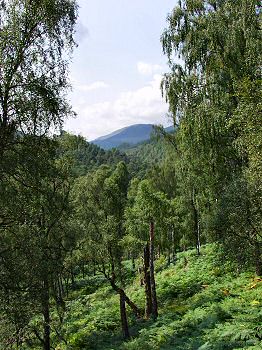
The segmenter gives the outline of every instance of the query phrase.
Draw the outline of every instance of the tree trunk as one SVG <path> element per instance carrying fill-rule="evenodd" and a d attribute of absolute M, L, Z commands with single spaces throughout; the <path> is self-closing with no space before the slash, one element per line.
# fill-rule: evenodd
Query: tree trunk
<path fill-rule="evenodd" d="M 119 288 L 115 283 L 113 279 L 109 279 L 111 285 L 114 291 L 115 290 L 119 295 L 123 295 L 125 301 L 130 307 L 133 311 L 135 315 L 137 318 L 141 318 L 141 314 L 142 314 L 140 310 L 128 297 L 125 293 L 123 289 Z"/>
<path fill-rule="evenodd" d="M 200 240 L 200 224 L 199 217 L 197 209 L 195 205 L 195 192 L 193 188 L 192 200 L 191 201 L 193 212 L 193 219 L 194 229 L 193 227 L 195 239 L 196 245 L 197 254 L 199 257 L 200 253 L 200 245 L 201 247 Z"/>
<path fill-rule="evenodd" d="M 156 289 L 154 271 L 154 223 L 152 220 L 150 223 L 150 244 L 149 255 L 150 261 L 149 259 L 150 273 L 151 288 L 152 302 L 152 316 L 154 320 L 156 320 L 158 316 L 158 311 L 157 300 Z"/>
<path fill-rule="evenodd" d="M 173 241 L 172 232 L 169 231 L 168 234 L 168 241 L 169 245 L 168 243 L 167 254 L 167 266 L 170 266 L 171 262 L 171 254 Z"/>
<path fill-rule="evenodd" d="M 176 261 L 176 246 L 175 237 L 175 233 L 173 229 L 171 234 L 172 236 L 172 258 L 174 264 Z"/>
<path fill-rule="evenodd" d="M 130 337 L 129 332 L 127 316 L 126 311 L 125 299 L 125 295 L 122 293 L 119 294 L 120 300 L 120 308 L 121 322 L 123 335 L 124 339 L 128 339 Z"/>
<path fill-rule="evenodd" d="M 256 273 L 258 276 L 262 276 L 262 266 L 261 255 L 261 251 L 260 246 L 258 241 L 256 241 L 255 244 L 255 252 L 254 250 L 255 260 Z"/>
<path fill-rule="evenodd" d="M 200 254 L 201 245 L 200 236 L 200 219 L 198 214 L 197 227 L 197 252 L 199 256 Z"/>
<path fill-rule="evenodd" d="M 71 266 L 70 272 L 71 278 L 71 285 L 73 289 L 75 286 L 75 279 L 73 267 Z"/>
<path fill-rule="evenodd" d="M 69 295 L 69 279 L 67 275 L 66 277 L 64 277 L 65 286 L 66 292 L 66 297 L 70 296 Z"/>
<path fill-rule="evenodd" d="M 171 251 L 169 247 L 168 250 L 167 262 L 167 266 L 170 266 L 171 262 Z"/>
<path fill-rule="evenodd" d="M 152 313 L 152 298 L 151 289 L 150 270 L 149 268 L 150 258 L 149 246 L 148 241 L 144 249 L 144 278 L 145 294 L 146 298 L 145 313 L 145 317 L 148 318 L 149 318 Z"/>
<path fill-rule="evenodd" d="M 51 349 L 50 344 L 50 314 L 49 295 L 49 286 L 48 277 L 46 276 L 43 283 L 43 287 L 42 306 L 42 310 L 44 321 L 43 331 L 44 335 L 43 350 L 49 350 Z"/>
<path fill-rule="evenodd" d="M 63 284 L 61 276 L 58 276 L 57 283 L 57 288 L 58 286 L 57 293 L 57 303 L 61 306 L 62 306 L 63 310 L 65 308 L 64 297 L 64 293 Z"/>
<path fill-rule="evenodd" d="M 135 259 L 133 255 L 132 257 L 132 268 L 135 274 L 136 267 L 135 264 Z"/>

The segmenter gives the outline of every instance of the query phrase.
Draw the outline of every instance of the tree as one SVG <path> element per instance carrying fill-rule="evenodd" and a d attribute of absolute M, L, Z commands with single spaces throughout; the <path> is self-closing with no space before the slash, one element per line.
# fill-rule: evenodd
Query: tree
<path fill-rule="evenodd" d="M 261 162 L 262 142 L 261 110 L 262 109 L 261 100 L 261 78 L 253 81 L 249 78 L 244 78 L 238 85 L 238 92 L 239 104 L 230 122 L 229 126 L 236 129 L 238 136 L 235 141 L 235 146 L 242 158 L 246 159 L 244 170 L 245 175 L 247 178 L 249 183 L 251 183 L 261 190 L 262 178 L 262 166 Z"/>
<path fill-rule="evenodd" d="M 82 239 L 85 247 L 94 261 L 99 272 L 103 274 L 110 284 L 113 290 L 119 295 L 120 301 L 120 311 L 123 334 L 125 338 L 129 338 L 129 334 L 125 304 L 127 303 L 131 308 L 136 316 L 140 317 L 140 311 L 136 305 L 129 299 L 124 290 L 119 284 L 123 286 L 122 262 L 123 254 L 122 240 L 125 234 L 123 222 L 124 218 L 124 211 L 127 194 L 127 188 L 129 180 L 127 169 L 124 163 L 121 161 L 113 172 L 108 166 L 103 166 L 93 173 L 91 173 L 77 181 L 75 189 L 75 207 L 79 225 L 83 227 L 83 235 Z"/>
<path fill-rule="evenodd" d="M 58 0 L 33 1 L 28 0 L 13 0 L 6 2 L 2 1 L 0 5 L 0 123 L 0 182 L 7 176 L 17 177 L 18 167 L 17 161 L 24 153 L 23 149 L 33 153 L 34 147 L 38 148 L 41 141 L 41 136 L 47 135 L 49 131 L 61 126 L 63 119 L 72 114 L 71 110 L 65 99 L 64 95 L 68 86 L 67 75 L 67 63 L 65 53 L 73 48 L 73 34 L 77 8 L 74 1 L 68 0 L 62 2 Z M 12 221 L 12 218 L 0 217 L 0 225 Z M 26 135 L 39 136 L 34 138 L 25 138 Z"/>
<path fill-rule="evenodd" d="M 67 73 L 67 59 L 66 52 L 70 52 L 74 45 L 73 35 L 77 12 L 75 1 L 46 0 L 42 1 L 20 0 L 1 1 L 0 8 L 0 156 L 0 194 L 1 265 L 1 297 L 4 315 L 15 324 L 17 340 L 22 326 L 26 326 L 34 314 L 40 312 L 44 315 L 43 336 L 37 335 L 46 350 L 50 349 L 49 297 L 53 281 L 61 268 L 63 259 L 63 237 L 61 229 L 61 220 L 67 208 L 68 187 L 67 166 L 62 161 L 58 164 L 56 151 L 57 143 L 45 137 L 59 127 L 67 116 L 72 115 L 71 109 L 65 99 L 65 92 L 68 86 Z M 20 297 L 22 302 L 18 309 L 16 304 Z"/>
<path fill-rule="evenodd" d="M 5 150 L 11 147 L 15 138 L 22 134 L 45 135 L 51 127 L 61 126 L 64 119 L 71 111 L 64 98 L 65 91 L 68 86 L 66 70 L 67 70 L 67 62 L 64 54 L 67 49 L 71 50 L 74 44 L 73 35 L 74 25 L 76 21 L 76 5 L 74 1 L 68 0 L 63 1 L 57 0 L 34 1 L 28 0 L 13 0 L 6 2 L 1 2 L 0 13 L 0 33 L 1 37 L 0 52 L 0 74 L 1 78 L 0 85 L 0 101 L 1 161 Z"/>
<path fill-rule="evenodd" d="M 239 270 L 254 265 L 258 276 L 262 276 L 262 267 L 261 248 L 262 240 L 261 229 L 262 225 L 261 204 L 261 192 L 257 193 L 257 188 L 248 183 L 245 177 L 240 177 L 232 182 L 224 193 L 218 204 L 219 204 L 219 209 L 214 219 L 220 239 L 223 243 L 225 249 L 225 253 L 229 258 L 233 258 L 237 261 Z"/>
<path fill-rule="evenodd" d="M 2 189 L 3 199 L 7 201 L 3 215 L 13 219 L 1 227 L 1 291 L 2 311 L 7 320 L 11 320 L 15 325 L 17 334 L 26 329 L 33 316 L 39 314 L 43 315 L 42 332 L 35 327 L 33 331 L 42 344 L 44 350 L 50 350 L 50 304 L 51 296 L 57 297 L 54 285 L 63 269 L 63 261 L 66 253 L 65 249 L 67 238 L 64 232 L 64 222 L 69 209 L 68 199 L 70 187 L 70 180 L 68 176 L 68 166 L 62 159 L 56 160 L 56 142 L 46 138 L 44 148 L 42 139 L 39 147 L 34 149 L 34 154 L 30 153 L 22 147 L 24 152 L 23 163 L 15 177 L 10 176 L 6 180 Z M 16 303 L 19 299 L 23 300 L 18 308 Z M 29 314 L 20 318 L 29 309 Z M 17 313 L 21 315 L 17 318 Z"/>
<path fill-rule="evenodd" d="M 260 1 L 254 1 L 238 0 L 233 3 L 229 1 L 184 0 L 180 1 L 168 18 L 168 27 L 162 35 L 163 50 L 168 55 L 171 72 L 165 75 L 162 86 L 168 100 L 175 124 L 179 126 L 173 141 L 179 160 L 179 168 L 181 189 L 180 193 L 184 198 L 184 203 L 190 203 L 193 221 L 195 236 L 201 237 L 203 232 L 206 238 L 216 237 L 220 227 L 215 227 L 211 235 L 209 231 L 212 226 L 212 218 L 218 213 L 220 200 L 227 192 L 228 187 L 246 172 L 248 147 L 244 140 L 247 136 L 247 132 L 239 129 L 239 120 L 244 125 L 242 116 L 248 113 L 242 111 L 251 107 L 251 98 L 244 108 L 244 99 L 241 93 L 244 81 L 249 81 L 249 86 L 258 87 L 261 56 L 261 35 L 259 19 L 260 13 Z M 257 123 L 255 114 L 249 120 L 250 126 Z M 176 64 L 176 55 L 183 59 L 184 64 Z M 255 139 L 259 138 L 259 133 L 252 131 Z M 241 153 L 235 144 L 244 146 Z"/>
<path fill-rule="evenodd" d="M 142 180 L 139 184 L 133 207 L 126 212 L 127 221 L 127 225 L 131 233 L 137 230 L 137 234 L 142 241 L 144 241 L 144 276 L 146 299 L 146 305 L 145 309 L 146 317 L 152 316 L 155 321 L 158 316 L 158 311 L 156 289 L 154 270 L 154 260 L 155 238 L 155 228 L 159 234 L 161 231 L 161 226 L 164 222 L 164 219 L 167 215 L 168 201 L 164 193 L 155 191 L 149 180 Z"/>
<path fill-rule="evenodd" d="M 85 138 L 79 135 L 73 135 L 63 131 L 61 135 L 58 137 L 59 145 L 59 151 L 63 156 L 68 158 L 72 160 L 74 164 L 73 168 L 73 172 L 76 177 L 84 175 L 88 172 L 96 169 L 103 164 L 116 167 L 120 161 L 128 162 L 128 159 L 126 155 L 115 149 L 107 151 L 92 143 L 87 142 Z"/>
<path fill-rule="evenodd" d="M 153 185 L 155 191 L 163 192 L 167 197 L 169 201 L 169 212 L 162 224 L 161 239 L 160 246 L 162 250 L 164 249 L 168 257 L 168 263 L 171 263 L 171 252 L 173 257 L 173 262 L 175 259 L 175 252 L 179 245 L 180 231 L 178 223 L 178 209 L 179 211 L 178 202 L 180 186 L 179 179 L 179 166 L 177 157 L 172 146 L 167 141 L 165 143 L 166 150 L 164 159 L 159 164 L 155 164 L 148 172 L 147 177 Z M 174 138 L 170 134 L 169 137 Z"/>

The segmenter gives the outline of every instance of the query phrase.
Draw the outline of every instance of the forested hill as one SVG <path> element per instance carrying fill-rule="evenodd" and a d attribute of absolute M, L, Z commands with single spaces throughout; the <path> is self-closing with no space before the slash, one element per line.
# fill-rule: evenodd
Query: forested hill
<path fill-rule="evenodd" d="M 154 138 L 135 145 L 129 145 L 123 144 L 118 148 L 114 148 L 106 150 L 92 143 L 89 143 L 85 138 L 64 132 L 61 136 L 57 137 L 57 141 L 59 142 L 59 157 L 63 156 L 71 159 L 73 166 L 73 172 L 75 176 L 85 175 L 90 171 L 97 169 L 100 165 L 107 165 L 115 168 L 117 164 L 122 161 L 126 163 L 130 176 L 135 176 L 139 178 L 144 178 L 149 170 L 155 165 L 162 162 L 165 158 L 168 152 L 167 144 L 165 143 L 163 137 L 158 139 Z"/>
<path fill-rule="evenodd" d="M 98 138 L 91 142 L 105 149 L 134 147 L 135 145 L 144 141 L 149 140 L 151 135 L 154 134 L 154 124 L 136 124 L 128 126 L 122 129 L 117 130 L 110 134 Z M 173 126 L 166 128 L 167 133 L 173 131 Z"/>
<path fill-rule="evenodd" d="M 100 137 L 91 142 L 105 149 L 109 149 L 117 147 L 124 143 L 124 144 L 128 144 L 133 145 L 150 138 L 150 135 L 153 131 L 153 124 L 136 124 L 115 131 L 111 134 Z"/>
<path fill-rule="evenodd" d="M 125 152 L 131 159 L 134 158 L 139 159 L 140 162 L 146 163 L 148 167 L 149 166 L 153 164 L 158 163 L 165 158 L 167 151 L 167 146 L 164 141 L 163 139 L 151 139 L 135 145 L 132 146 L 128 145 L 130 146 L 124 144 L 118 147 L 119 150 Z"/>
<path fill-rule="evenodd" d="M 115 148 L 111 150 L 106 150 L 92 143 L 87 142 L 82 136 L 73 135 L 65 132 L 57 138 L 60 146 L 59 150 L 60 156 L 65 156 L 71 159 L 74 165 L 74 174 L 78 176 L 87 174 L 89 170 L 90 171 L 95 169 L 101 165 L 104 164 L 111 166 L 116 166 L 120 161 L 129 162 L 128 156 L 123 152 Z"/>

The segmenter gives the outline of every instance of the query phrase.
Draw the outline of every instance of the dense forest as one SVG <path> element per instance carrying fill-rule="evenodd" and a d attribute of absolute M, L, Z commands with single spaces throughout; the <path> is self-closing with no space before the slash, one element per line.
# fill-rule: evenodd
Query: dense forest
<path fill-rule="evenodd" d="M 73 117 L 74 113 L 65 96 L 69 88 L 68 65 L 75 45 L 74 34 L 78 8 L 74 0 L 12 0 L 0 2 L 0 350 L 54 349 L 59 350 L 102 349 L 172 349 L 183 350 L 262 349 L 262 132 L 261 65 L 262 59 L 261 0 L 180 0 L 167 18 L 167 24 L 161 36 L 163 51 L 169 63 L 169 71 L 163 77 L 161 88 L 173 119 L 174 132 L 168 133 L 160 126 L 156 127 L 158 138 L 128 149 L 114 149 L 106 151 L 78 136 L 63 131 L 64 119 Z"/>

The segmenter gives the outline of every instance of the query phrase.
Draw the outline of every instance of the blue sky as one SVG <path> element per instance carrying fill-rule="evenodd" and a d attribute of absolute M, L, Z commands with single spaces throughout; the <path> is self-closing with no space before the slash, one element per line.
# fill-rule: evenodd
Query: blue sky
<path fill-rule="evenodd" d="M 162 98 L 159 86 L 163 72 L 168 71 L 167 60 L 163 55 L 160 40 L 161 33 L 166 26 L 166 15 L 176 6 L 176 1 L 168 0 L 79 0 L 79 18 L 77 26 L 76 39 L 79 45 L 75 50 L 70 68 L 70 77 L 73 90 L 69 97 L 78 117 L 66 121 L 65 129 L 76 134 L 80 134 L 90 140 L 118 129 L 136 123 L 160 123 L 166 125 L 170 124 L 166 117 L 168 107 Z"/>

